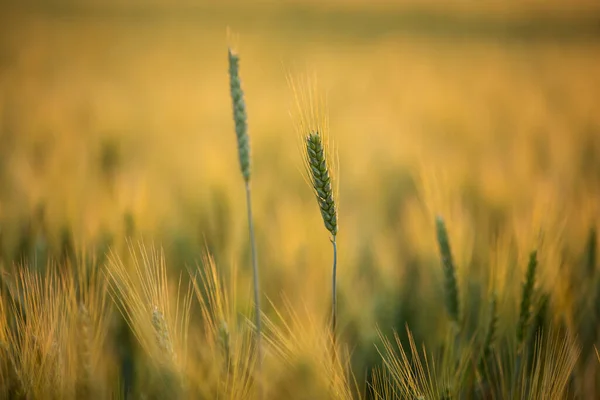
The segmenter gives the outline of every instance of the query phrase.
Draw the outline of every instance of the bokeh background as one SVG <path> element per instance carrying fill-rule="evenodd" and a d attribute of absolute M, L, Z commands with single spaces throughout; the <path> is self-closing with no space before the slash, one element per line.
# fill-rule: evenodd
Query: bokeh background
<path fill-rule="evenodd" d="M 534 248 L 540 249 L 540 285 L 551 290 L 555 316 L 575 328 L 582 320 L 578 313 L 594 301 L 592 284 L 580 277 L 573 277 L 598 224 L 598 196 L 600 188 L 600 3 L 593 1 L 446 2 L 442 1 L 283 1 L 279 2 L 111 1 L 3 1 L 0 10 L 0 224 L 2 258 L 5 265 L 28 254 L 59 255 L 69 247 L 119 245 L 130 235 L 163 245 L 173 272 L 194 264 L 207 246 L 219 265 L 237 265 L 241 275 L 240 289 L 249 301 L 251 279 L 243 183 L 238 166 L 227 71 L 227 26 L 237 33 L 253 155 L 252 185 L 263 296 L 280 305 L 284 298 L 324 319 L 329 311 L 331 248 L 316 202 L 301 175 L 301 161 L 290 111 L 294 105 L 286 74 L 316 73 L 322 93 L 327 95 L 331 132 L 339 148 L 340 170 L 339 296 L 341 332 L 353 351 L 358 378 L 377 361 L 377 329 L 403 331 L 405 322 L 424 339 L 445 334 L 442 284 L 433 220 L 438 213 L 446 218 L 465 299 L 475 316 L 484 293 L 499 292 L 507 318 L 514 314 L 527 254 Z"/>

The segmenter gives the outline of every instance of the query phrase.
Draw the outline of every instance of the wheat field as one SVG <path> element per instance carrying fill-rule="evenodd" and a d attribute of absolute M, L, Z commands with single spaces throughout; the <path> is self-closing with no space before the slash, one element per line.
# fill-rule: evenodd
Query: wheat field
<path fill-rule="evenodd" d="M 600 185 L 600 18 L 592 2 L 544 8 L 534 1 L 501 9 L 462 5 L 444 9 L 435 0 L 422 6 L 333 2 L 328 8 L 306 1 L 253 7 L 229 3 L 222 5 L 109 3 L 37 2 L 3 7 L 0 29 L 0 232 L 1 268 L 0 391 L 8 398 L 301 398 L 595 398 L 599 392 L 600 271 L 596 255 Z M 330 132 L 339 160 L 336 206 L 339 230 L 332 234 L 337 244 L 337 356 L 330 356 L 332 238 L 306 179 L 294 115 L 295 99 L 288 77 L 316 75 L 319 92 L 326 98 Z M 252 206 L 259 270 L 264 352 L 257 363 L 254 329 L 251 256 L 243 178 L 240 172 L 228 78 L 228 27 L 236 32 L 252 159 Z M 447 232 L 452 262 L 445 260 L 440 223 Z M 455 273 L 456 297 L 449 300 L 449 274 Z M 533 250 L 537 263 L 534 275 L 527 281 Z M 515 334 L 524 312 L 526 334 Z M 531 304 L 522 301 L 529 282 Z M 459 311 L 447 307 L 455 299 Z"/>

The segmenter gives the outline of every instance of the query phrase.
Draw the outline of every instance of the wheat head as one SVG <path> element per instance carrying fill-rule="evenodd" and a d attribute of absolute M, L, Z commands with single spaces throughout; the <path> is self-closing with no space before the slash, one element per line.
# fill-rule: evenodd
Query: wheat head
<path fill-rule="evenodd" d="M 239 161 L 242 174 L 245 181 L 249 182 L 251 173 L 250 160 L 251 156 L 250 151 L 250 145 L 247 126 L 247 116 L 244 98 L 244 93 L 241 86 L 241 81 L 239 73 L 239 56 L 235 50 L 230 46 L 228 50 L 229 71 L 230 83 L 230 89 L 233 108 L 233 117 L 235 125 L 235 131 L 237 140 Z"/>
<path fill-rule="evenodd" d="M 305 178 L 313 190 L 316 199 L 326 228 L 334 240 L 338 232 L 338 207 L 337 202 L 338 186 L 337 173 L 338 160 L 329 136 L 329 126 L 324 98 L 319 94 L 315 81 L 308 78 L 296 80 L 287 77 L 293 93 L 296 107 L 295 123 L 297 135 L 300 139 L 300 147 L 305 173 Z"/>

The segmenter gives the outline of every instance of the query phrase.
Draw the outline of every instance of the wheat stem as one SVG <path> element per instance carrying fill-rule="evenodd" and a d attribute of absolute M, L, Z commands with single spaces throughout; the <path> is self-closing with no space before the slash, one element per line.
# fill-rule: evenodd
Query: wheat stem
<path fill-rule="evenodd" d="M 336 238 L 334 235 L 331 241 L 333 248 L 333 257 L 332 280 L 332 334 L 334 346 L 336 341 L 337 319 L 337 275 L 337 247 Z"/>
<path fill-rule="evenodd" d="M 241 172 L 245 183 L 248 222 L 250 239 L 254 288 L 255 318 L 256 330 L 257 362 L 257 374 L 260 381 L 262 358 L 261 329 L 261 322 L 259 282 L 258 264 L 254 230 L 252 213 L 251 192 L 250 180 L 251 174 L 251 159 L 250 144 L 247 126 L 247 117 L 243 91 L 239 74 L 239 55 L 229 47 L 228 52 L 230 84 L 230 89 L 232 101 L 234 122 L 238 148 L 238 154 Z M 259 398 L 263 398 L 262 383 L 259 383 Z"/>
<path fill-rule="evenodd" d="M 252 262 L 254 291 L 255 313 L 255 319 L 257 339 L 257 356 L 258 358 L 257 367 L 260 373 L 262 358 L 261 331 L 261 323 L 260 306 L 258 265 L 255 241 L 255 237 L 252 214 L 251 191 L 249 182 L 246 182 L 247 213 L 252 257 Z"/>

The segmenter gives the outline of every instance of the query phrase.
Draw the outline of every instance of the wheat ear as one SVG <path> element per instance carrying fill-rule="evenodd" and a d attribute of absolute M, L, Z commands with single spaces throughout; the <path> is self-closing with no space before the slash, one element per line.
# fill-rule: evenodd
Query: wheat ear
<path fill-rule="evenodd" d="M 329 170 L 327 160 L 326 150 L 320 133 L 317 131 L 309 133 L 306 139 L 306 154 L 307 160 L 310 170 L 311 181 L 326 229 L 331 233 L 332 241 L 334 241 L 338 231 L 337 220 L 337 213 Z"/>
<path fill-rule="evenodd" d="M 233 116 L 238 149 L 238 156 L 241 170 L 243 177 L 246 182 L 250 181 L 251 172 L 250 161 L 251 156 L 250 149 L 250 145 L 247 126 L 247 116 L 243 90 L 242 90 L 239 72 L 239 56 L 236 50 L 235 51 L 230 44 L 228 51 L 230 88 L 233 110 Z"/>
<path fill-rule="evenodd" d="M 337 250 L 336 237 L 338 229 L 337 222 L 337 214 L 328 166 L 326 153 L 321 136 L 318 131 L 310 134 L 306 137 L 306 153 L 307 161 L 309 166 L 312 185 L 321 213 L 326 229 L 330 232 L 333 249 L 332 293 L 332 333 L 335 339 L 337 321 L 337 297 L 336 293 L 337 289 Z"/>
<path fill-rule="evenodd" d="M 445 287 L 446 305 L 449 316 L 454 322 L 458 324 L 460 315 L 459 298 L 459 291 L 456 276 L 455 267 L 451 251 L 448 235 L 444 221 L 442 217 L 438 216 L 436 219 L 436 231 L 438 244 L 444 272 Z"/>
<path fill-rule="evenodd" d="M 486 367 L 485 363 L 487 362 L 491 355 L 494 344 L 496 338 L 496 334 L 498 322 L 497 297 L 496 293 L 493 292 L 490 299 L 489 304 L 489 317 L 487 329 L 484 340 L 482 349 L 482 353 L 480 361 L 479 367 L 482 372 L 485 372 Z"/>
<path fill-rule="evenodd" d="M 535 276 L 537 265 L 537 252 L 533 250 L 530 254 L 526 275 L 526 278 L 522 288 L 522 299 L 520 305 L 520 311 L 517 329 L 517 340 L 520 345 L 524 341 L 530 318 L 530 311 L 531 303 L 535 281 Z"/>
<path fill-rule="evenodd" d="M 154 333 L 156 337 L 156 341 L 160 349 L 165 353 L 173 360 L 176 356 L 174 352 L 168 328 L 163 314 L 156 305 L 154 306 L 152 312 L 152 325 L 154 329 Z"/>
<path fill-rule="evenodd" d="M 254 287 L 255 316 L 257 351 L 257 365 L 258 373 L 260 374 L 262 359 L 261 330 L 261 317 L 258 264 L 252 213 L 251 190 L 250 182 L 251 172 L 251 159 L 250 144 L 247 126 L 247 117 L 243 91 L 239 74 L 239 56 L 235 50 L 230 45 L 228 52 L 230 84 L 230 88 L 233 110 L 233 117 L 235 125 L 235 131 L 237 139 L 239 161 L 242 175 L 244 179 L 246 196 L 247 212 L 252 259 L 252 264 Z M 262 388 L 260 396 L 262 398 Z"/>
<path fill-rule="evenodd" d="M 90 395 L 91 384 L 93 376 L 93 374 L 91 362 L 93 354 L 92 344 L 93 338 L 93 328 L 90 314 L 86 306 L 81 302 L 78 307 L 78 316 L 77 320 L 78 326 L 78 346 L 79 356 L 81 359 L 81 365 L 83 376 L 82 390 L 86 396 Z"/>
<path fill-rule="evenodd" d="M 301 141 L 300 147 L 306 174 L 305 178 L 312 188 L 320 210 L 325 227 L 331 235 L 330 240 L 333 247 L 332 292 L 332 333 L 335 344 L 337 317 L 337 244 L 336 240 L 338 231 L 338 208 L 336 202 L 338 188 L 335 174 L 338 161 L 333 156 L 329 141 L 329 129 L 325 103 L 317 91 L 315 83 L 308 80 L 297 82 L 288 77 L 288 82 L 292 88 L 297 109 L 296 121 L 297 133 Z"/>

